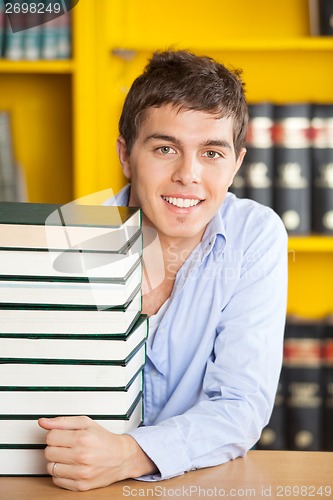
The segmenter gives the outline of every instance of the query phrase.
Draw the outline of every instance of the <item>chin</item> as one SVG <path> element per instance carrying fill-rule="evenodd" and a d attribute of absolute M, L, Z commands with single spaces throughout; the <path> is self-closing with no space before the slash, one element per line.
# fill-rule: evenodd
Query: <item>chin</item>
<path fill-rule="evenodd" d="M 166 235 L 170 237 L 177 238 L 193 238 L 198 236 L 198 234 L 203 233 L 204 229 L 201 229 L 195 230 L 192 228 L 173 228 L 170 232 L 170 230 L 165 232 Z"/>

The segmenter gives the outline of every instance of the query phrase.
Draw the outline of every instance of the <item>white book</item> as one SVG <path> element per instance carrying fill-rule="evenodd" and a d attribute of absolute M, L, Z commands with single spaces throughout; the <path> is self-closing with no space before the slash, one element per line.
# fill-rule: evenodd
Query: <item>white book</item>
<path fill-rule="evenodd" d="M 89 281 L 121 279 L 125 280 L 132 270 L 139 262 L 142 254 L 142 236 L 139 231 L 134 238 L 126 245 L 121 253 L 115 252 L 100 252 L 56 251 L 20 249 L 0 249 L 0 279 L 12 279 L 16 278 L 27 279 L 35 279 L 67 281 Z"/>
<path fill-rule="evenodd" d="M 108 252 L 121 252 L 130 239 L 134 237 L 141 228 L 141 211 L 137 208 L 118 206 L 81 205 L 73 202 L 66 205 L 8 202 L 0 202 L 0 247 L 6 248 L 68 250 Z"/>
<path fill-rule="evenodd" d="M 123 365 L 112 361 L 87 361 L 83 365 L 78 360 L 70 363 L 62 360 L 51 365 L 50 361 L 41 363 L 37 361 L 27 362 L 23 363 L 18 360 L 14 362 L 7 362 L 3 359 L 0 359 L 0 388 L 36 388 L 40 387 L 47 388 L 94 388 L 125 388 L 139 371 L 142 370 L 145 360 L 145 344 L 143 343 L 131 356 Z"/>
<path fill-rule="evenodd" d="M 46 333 L 63 334 L 118 334 L 122 334 L 127 332 L 137 319 L 141 310 L 141 291 L 140 289 L 131 302 L 126 307 L 121 307 L 110 309 L 99 310 L 61 309 L 57 310 L 55 306 L 42 309 L 30 308 L 22 306 L 19 308 L 10 308 L 9 305 L 1 305 L 0 310 L 0 333 L 21 333 L 42 334 Z"/>
<path fill-rule="evenodd" d="M 0 411 L 0 415 L 29 415 L 33 412 L 37 415 L 88 415 L 92 416 L 107 415 L 121 416 L 126 413 L 137 397 L 142 390 L 142 372 L 140 372 L 127 389 L 93 390 L 46 390 L 0 390 L 0 398 L 1 404 Z"/>
<path fill-rule="evenodd" d="M 0 476 L 17 475 L 49 475 L 47 471 L 47 462 L 44 455 L 44 449 L 12 449 L 0 448 Z"/>
<path fill-rule="evenodd" d="M 0 419 L 0 445 L 45 445 L 47 431 L 39 426 L 37 418 L 21 418 L 17 417 L 16 419 Z M 111 432 L 118 434 L 127 433 L 136 428 L 141 424 L 143 417 L 142 398 L 140 395 L 136 403 L 129 411 L 120 418 L 112 418 L 112 416 L 102 419 L 93 419 L 99 424 Z"/>
<path fill-rule="evenodd" d="M 121 335 L 116 334 L 104 336 L 96 335 L 89 336 L 81 335 L 74 336 L 74 335 L 63 336 L 47 334 L 15 334 L 11 335 L 5 334 L 0 335 L 0 352 L 1 358 L 6 358 L 25 359 L 23 358 L 50 360 L 58 359 L 69 360 L 77 359 L 82 360 L 106 360 L 123 361 L 128 357 L 130 353 L 136 349 L 141 342 L 147 338 L 148 328 L 148 321 L 146 315 L 141 315 L 138 320 L 133 326 L 127 334 Z"/>
<path fill-rule="evenodd" d="M 49 281 L 16 281 L 0 280 L 0 302 L 4 304 L 29 304 L 60 305 L 94 306 L 105 309 L 114 306 L 124 306 L 135 291 L 141 284 L 141 276 L 142 270 L 140 265 L 137 265 L 132 272 L 126 281 L 122 282 L 97 283 L 95 282 L 82 283 Z"/>

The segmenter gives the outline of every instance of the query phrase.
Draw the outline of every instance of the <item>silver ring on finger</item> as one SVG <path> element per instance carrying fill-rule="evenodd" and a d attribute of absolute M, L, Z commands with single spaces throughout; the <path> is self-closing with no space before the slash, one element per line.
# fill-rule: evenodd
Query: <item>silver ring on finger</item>
<path fill-rule="evenodd" d="M 52 476 L 56 478 L 58 478 L 57 474 L 56 473 L 56 468 L 58 464 L 58 463 L 55 462 L 53 465 L 52 470 Z"/>

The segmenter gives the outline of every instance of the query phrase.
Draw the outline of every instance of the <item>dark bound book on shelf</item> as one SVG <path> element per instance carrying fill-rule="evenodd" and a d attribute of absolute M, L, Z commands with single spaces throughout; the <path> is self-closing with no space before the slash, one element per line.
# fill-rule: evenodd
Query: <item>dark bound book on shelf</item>
<path fill-rule="evenodd" d="M 0 1 L 0 58 L 4 57 L 3 56 L 4 39 L 5 27 L 5 21 L 6 23 L 5 14 L 5 6 L 3 1 Z"/>
<path fill-rule="evenodd" d="M 324 328 L 322 322 L 301 320 L 293 318 L 289 318 L 286 326 L 284 356 L 284 362 L 286 373 L 286 413 L 288 450 L 317 451 L 322 449 L 322 417 L 323 395 L 322 362 L 321 353 Z"/>
<path fill-rule="evenodd" d="M 310 146 L 310 104 L 303 103 L 301 104 L 287 104 L 275 106 L 274 143 L 274 208 L 283 221 L 287 230 L 291 234 L 308 234 L 311 230 L 311 169 Z"/>
<path fill-rule="evenodd" d="M 326 332 L 324 341 L 323 354 L 324 378 L 324 394 L 323 417 L 323 436 L 324 434 L 323 445 L 325 451 L 333 451 L 333 316 L 327 322 L 325 330 Z"/>
<path fill-rule="evenodd" d="M 312 177 L 313 181 L 312 202 L 312 228 L 314 232 L 325 234 L 333 234 L 333 104 L 314 104 L 312 114 Z"/>
<path fill-rule="evenodd" d="M 333 36 L 333 0 L 318 0 L 319 16 L 319 22 L 320 34 L 326 36 Z"/>
<path fill-rule="evenodd" d="M 234 194 L 239 198 L 244 198 L 245 196 L 245 180 L 243 166 L 241 166 L 234 178 L 233 181 L 232 185 L 229 187 L 229 191 Z"/>
<path fill-rule="evenodd" d="M 272 134 L 273 128 L 273 104 L 268 103 L 249 104 L 249 127 L 247 137 L 247 152 L 244 159 L 242 169 L 244 170 L 245 182 L 245 196 L 265 205 L 273 207 L 273 138 Z"/>
<path fill-rule="evenodd" d="M 273 411 L 269 422 L 262 432 L 260 439 L 257 444 L 257 449 L 266 450 L 280 450 L 287 449 L 286 436 L 286 426 L 285 403 L 285 383 L 284 376 L 285 372 L 283 367 L 280 378 L 275 399 Z"/>

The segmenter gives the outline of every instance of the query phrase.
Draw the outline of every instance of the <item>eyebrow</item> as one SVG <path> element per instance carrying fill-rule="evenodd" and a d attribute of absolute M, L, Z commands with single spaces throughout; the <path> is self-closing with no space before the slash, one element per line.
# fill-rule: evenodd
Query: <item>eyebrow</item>
<path fill-rule="evenodd" d="M 221 147 L 225 148 L 232 149 L 230 142 L 220 139 L 222 140 L 207 140 L 203 145 L 203 147 L 214 146 Z"/>
<path fill-rule="evenodd" d="M 162 134 L 151 134 L 145 138 L 144 143 L 146 143 L 150 141 L 151 140 L 161 140 L 166 142 L 170 142 L 174 144 L 181 145 L 181 141 L 179 141 L 176 137 Z"/>
<path fill-rule="evenodd" d="M 175 144 L 179 146 L 183 145 L 182 144 L 180 140 L 173 136 L 162 134 L 151 134 L 145 138 L 144 143 L 148 142 L 151 140 L 161 140 Z M 227 141 L 222 139 L 209 139 L 199 146 L 204 147 L 221 147 L 225 148 L 232 149 L 232 148 L 231 144 Z"/>

